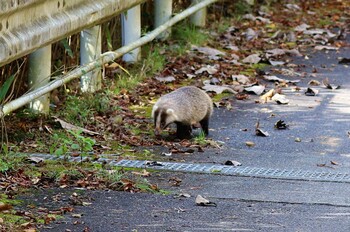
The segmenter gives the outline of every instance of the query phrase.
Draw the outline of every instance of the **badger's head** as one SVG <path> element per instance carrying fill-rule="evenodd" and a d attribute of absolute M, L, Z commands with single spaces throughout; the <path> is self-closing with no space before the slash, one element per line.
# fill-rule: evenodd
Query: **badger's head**
<path fill-rule="evenodd" d="M 166 128 L 172 123 L 176 122 L 178 118 L 173 108 L 166 108 L 158 107 L 156 104 L 153 108 L 152 112 L 152 116 L 154 120 L 155 131 L 155 135 L 158 136 L 162 130 Z"/>

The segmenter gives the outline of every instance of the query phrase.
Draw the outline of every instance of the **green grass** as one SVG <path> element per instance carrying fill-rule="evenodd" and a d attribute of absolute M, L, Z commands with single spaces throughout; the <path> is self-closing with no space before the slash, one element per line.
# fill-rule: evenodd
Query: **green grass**
<path fill-rule="evenodd" d="M 178 52 L 183 55 L 183 51 L 190 48 L 189 46 L 192 45 L 204 45 L 208 42 L 209 38 L 209 35 L 196 27 L 188 24 L 187 20 L 185 20 L 185 22 L 180 23 L 173 28 L 172 31 L 172 38 L 176 43 L 178 47 L 174 52 Z"/>
<path fill-rule="evenodd" d="M 247 13 L 251 13 L 253 9 L 252 10 L 252 6 L 248 4 L 245 0 L 239 0 L 235 2 L 234 11 L 235 14 L 238 15 L 242 15 Z"/>
<path fill-rule="evenodd" d="M 206 145 L 208 143 L 204 132 L 201 130 L 201 132 L 195 137 L 194 138 L 194 142 L 199 145 Z"/>

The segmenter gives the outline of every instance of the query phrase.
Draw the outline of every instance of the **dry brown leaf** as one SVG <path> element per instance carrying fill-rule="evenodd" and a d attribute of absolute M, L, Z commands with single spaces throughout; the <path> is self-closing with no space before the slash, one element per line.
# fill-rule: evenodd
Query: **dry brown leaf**
<path fill-rule="evenodd" d="M 263 101 L 263 103 L 265 103 L 273 97 L 275 93 L 275 91 L 276 90 L 272 89 L 270 90 L 260 97 L 260 99 L 264 100 Z"/>
<path fill-rule="evenodd" d="M 226 86 L 210 85 L 205 85 L 201 88 L 203 89 L 207 92 L 214 92 L 218 94 L 220 94 L 224 92 L 232 93 L 235 94 L 236 92 L 231 88 Z"/>
<path fill-rule="evenodd" d="M 244 63 L 256 64 L 260 62 L 261 58 L 260 58 L 259 54 L 254 54 L 250 55 L 241 61 Z"/>
<path fill-rule="evenodd" d="M 244 143 L 249 147 L 251 147 L 255 146 L 255 143 L 251 141 L 248 141 Z"/>
<path fill-rule="evenodd" d="M 236 166 L 240 166 L 243 165 L 239 162 L 234 160 L 227 160 L 224 164 L 225 165 Z"/>
<path fill-rule="evenodd" d="M 321 85 L 320 84 L 320 82 L 316 80 L 310 80 L 308 83 L 308 85 L 317 86 Z"/>
<path fill-rule="evenodd" d="M 142 172 L 139 172 L 133 171 L 132 174 L 144 177 L 149 177 L 150 176 L 150 172 L 149 172 L 145 169 L 143 169 Z"/>
<path fill-rule="evenodd" d="M 288 104 L 289 102 L 289 100 L 285 97 L 287 96 L 277 93 L 270 99 L 274 101 L 275 101 L 279 104 Z"/>
<path fill-rule="evenodd" d="M 306 92 L 305 90 L 305 95 L 308 96 L 316 96 L 319 92 L 319 90 L 312 88 L 307 88 Z"/>
<path fill-rule="evenodd" d="M 1 203 L 0 201 L 0 212 L 3 211 L 9 210 L 12 209 L 12 205 L 4 203 Z"/>
<path fill-rule="evenodd" d="M 200 195 L 197 195 L 196 199 L 195 200 L 196 204 L 199 206 L 216 206 L 216 203 L 210 201 L 206 199 Z"/>
<path fill-rule="evenodd" d="M 265 90 L 265 86 L 261 85 L 254 85 L 256 86 L 247 87 L 243 89 L 248 92 L 252 92 L 257 95 L 261 95 L 264 91 Z"/>
<path fill-rule="evenodd" d="M 71 124 L 66 122 L 65 121 L 60 119 L 56 117 L 52 117 L 54 118 L 56 122 L 59 122 L 62 128 L 67 130 L 78 131 L 82 131 L 84 133 L 92 135 L 100 135 L 100 133 L 88 130 L 84 128 L 77 126 Z"/>

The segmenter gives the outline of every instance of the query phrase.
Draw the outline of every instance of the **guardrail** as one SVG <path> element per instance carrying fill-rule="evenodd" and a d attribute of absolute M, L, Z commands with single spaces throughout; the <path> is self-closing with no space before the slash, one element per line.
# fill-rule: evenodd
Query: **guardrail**
<path fill-rule="evenodd" d="M 155 25 L 159 26 L 153 31 L 141 38 L 140 5 L 146 0 L 68 0 L 31 0 L 23 1 L 3 0 L 0 5 L 0 66 L 30 53 L 29 60 L 29 84 L 34 90 L 2 106 L 0 113 L 1 117 L 29 103 L 33 110 L 43 113 L 48 113 L 49 100 L 48 93 L 73 79 L 81 77 L 81 87 L 82 91 L 94 92 L 100 88 L 101 76 L 101 68 L 104 64 L 124 55 L 124 60 L 131 62 L 137 61 L 139 57 L 139 47 L 151 41 L 157 37 L 166 40 L 171 26 L 196 12 L 196 16 L 192 18 L 192 23 L 198 26 L 203 26 L 205 22 L 205 7 L 219 0 L 191 0 L 196 4 L 171 18 L 172 10 L 172 0 L 163 0 L 155 1 Z M 73 70 L 62 77 L 50 82 L 51 58 L 51 48 L 50 44 L 81 30 L 81 66 Z M 99 24 L 122 13 L 123 42 L 125 46 L 115 51 L 101 54 L 101 30 Z"/>

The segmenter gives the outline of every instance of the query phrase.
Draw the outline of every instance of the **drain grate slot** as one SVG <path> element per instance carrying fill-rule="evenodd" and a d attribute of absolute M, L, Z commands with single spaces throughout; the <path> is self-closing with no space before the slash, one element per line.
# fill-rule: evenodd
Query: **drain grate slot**
<path fill-rule="evenodd" d="M 180 171 L 196 173 L 219 174 L 224 175 L 241 176 L 254 177 L 273 178 L 295 180 L 321 181 L 326 182 L 341 182 L 350 183 L 350 174 L 346 173 L 340 173 L 322 172 L 302 170 L 273 169 L 269 168 L 247 167 L 237 167 L 222 165 L 199 164 L 177 163 L 161 162 L 162 166 L 148 166 L 145 161 L 133 161 L 125 162 L 123 159 L 115 164 L 115 166 L 130 167 L 139 167 L 140 162 L 143 163 L 143 167 L 157 170 L 174 171 Z"/>
<path fill-rule="evenodd" d="M 199 173 L 216 174 L 236 176 L 256 177 L 295 180 L 319 181 L 328 182 L 339 182 L 350 183 L 350 173 L 328 172 L 321 172 L 305 170 L 297 170 L 277 169 L 254 167 L 238 167 L 223 165 L 185 163 L 165 162 L 152 162 L 137 160 L 123 160 L 115 161 L 114 159 L 100 158 L 98 160 L 90 162 L 97 163 L 107 163 L 112 166 L 118 167 L 141 168 L 145 168 L 157 170 L 173 171 L 177 171 L 195 173 Z M 33 154 L 29 156 L 42 158 L 46 160 L 54 160 L 65 159 L 72 162 L 79 162 L 87 160 L 89 159 L 86 157 L 72 157 L 56 156 L 44 154 Z"/>

